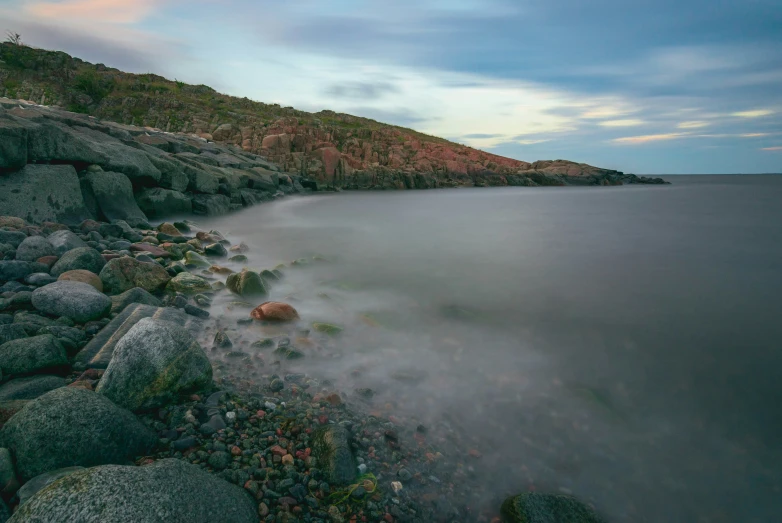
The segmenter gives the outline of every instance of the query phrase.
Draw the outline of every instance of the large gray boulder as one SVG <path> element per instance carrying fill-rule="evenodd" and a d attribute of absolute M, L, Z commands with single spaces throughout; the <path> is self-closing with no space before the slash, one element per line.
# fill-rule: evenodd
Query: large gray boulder
<path fill-rule="evenodd" d="M 20 325 L 16 324 L 4 324 L 0 326 L 0 345 L 12 340 L 19 339 L 27 337 L 26 331 Z"/>
<path fill-rule="evenodd" d="M 16 231 L 11 231 L 0 229 L 0 243 L 4 244 L 8 244 L 15 248 L 16 248 L 28 237 L 24 232 Z"/>
<path fill-rule="evenodd" d="M 70 250 L 64 253 L 60 259 L 56 262 L 50 271 L 51 276 L 58 277 L 67 271 L 78 270 L 85 270 L 98 274 L 106 264 L 105 260 L 97 250 L 89 247 L 83 247 Z"/>
<path fill-rule="evenodd" d="M 121 294 L 135 287 L 139 287 L 149 292 L 155 292 L 164 288 L 171 278 L 167 271 L 159 264 L 142 262 L 130 257 L 122 257 L 110 260 L 100 272 L 99 276 L 104 285 L 104 292 L 110 295 Z"/>
<path fill-rule="evenodd" d="M 19 499 L 19 504 L 23 505 L 38 492 L 50 484 L 61 478 L 78 471 L 85 470 L 85 467 L 76 466 L 72 467 L 67 467 L 38 475 L 27 482 L 16 492 Z"/>
<path fill-rule="evenodd" d="M 47 239 L 54 248 L 57 255 L 61 256 L 68 251 L 79 248 L 89 247 L 88 246 L 85 241 L 70 230 L 58 230 L 49 235 Z"/>
<path fill-rule="evenodd" d="M 0 281 L 10 281 L 21 280 L 31 274 L 48 272 L 48 267 L 43 264 L 34 262 L 14 260 L 2 260 L 0 263 Z"/>
<path fill-rule="evenodd" d="M 136 196 L 136 200 L 140 208 L 145 214 L 151 218 L 158 218 L 166 216 L 185 214 L 190 214 L 192 211 L 192 202 L 187 196 L 178 191 L 160 188 L 147 188 L 139 192 Z"/>
<path fill-rule="evenodd" d="M 42 257 L 56 255 L 55 249 L 47 239 L 41 236 L 30 236 L 20 243 L 17 249 L 15 259 L 22 261 L 34 261 Z"/>
<path fill-rule="evenodd" d="M 203 388 L 212 383 L 212 368 L 209 359 L 199 344 L 184 328 L 176 324 L 151 318 L 144 318 L 126 333 L 116 345 L 111 361 L 96 390 L 110 399 L 116 404 L 134 411 L 148 410 L 159 407 L 175 399 L 180 395 Z"/>
<path fill-rule="evenodd" d="M 42 165 L 28 164 L 19 171 L 0 176 L 0 215 L 19 216 L 32 223 L 47 221 L 70 224 L 80 223 L 84 220 L 91 217 L 84 204 L 77 173 L 72 165 Z"/>
<path fill-rule="evenodd" d="M 46 472 L 70 466 L 92 466 L 112 463 L 116 464 L 127 463 L 135 457 L 146 454 L 157 443 L 156 435 L 148 429 L 130 412 L 117 406 L 105 397 L 82 388 L 64 387 L 49 392 L 30 402 L 9 420 L 0 431 L 0 440 L 15 456 L 18 475 L 25 481 Z"/>
<path fill-rule="evenodd" d="M 260 275 L 256 271 L 244 270 L 242 272 L 229 275 L 225 284 L 229 290 L 243 297 L 251 298 L 254 297 L 262 297 L 268 295 L 268 289 Z"/>
<path fill-rule="evenodd" d="M 56 481 L 38 492 L 16 511 L 9 522 L 84 523 L 123 523 L 131 521 L 135 523 L 181 522 L 196 523 L 255 523 L 259 521 L 256 503 L 246 491 L 202 470 L 197 466 L 175 459 L 164 459 L 144 467 L 106 465 L 72 473 Z"/>
<path fill-rule="evenodd" d="M 32 126 L 25 121 L 11 118 L 0 118 L 0 168 L 7 169 L 17 169 L 23 167 L 27 162 L 28 136 L 28 129 Z"/>
<path fill-rule="evenodd" d="M 227 214 L 230 210 L 231 201 L 227 196 L 220 194 L 197 194 L 193 196 L 192 205 L 193 214 L 212 216 L 217 216 Z"/>
<path fill-rule="evenodd" d="M 107 221 L 118 220 L 123 220 L 133 227 L 149 227 L 147 218 L 139 207 L 134 198 L 132 185 L 128 177 L 121 173 L 111 172 L 94 171 L 87 174 L 85 178 L 87 184 L 90 188 L 100 211 L 101 217 Z"/>
<path fill-rule="evenodd" d="M 104 317 L 110 312 L 112 302 L 110 298 L 97 290 L 92 286 L 86 283 L 65 280 L 53 283 L 37 289 L 32 293 L 32 304 L 39 311 L 54 316 L 66 316 L 78 323 L 84 323 Z"/>
<path fill-rule="evenodd" d="M 0 345 L 0 368 L 3 376 L 12 376 L 65 368 L 68 364 L 67 354 L 64 348 L 55 337 L 49 334 L 12 340 Z"/>
<path fill-rule="evenodd" d="M 13 379 L 0 386 L 0 402 L 6 401 L 23 400 L 32 400 L 52 390 L 66 386 L 65 379 L 59 376 L 47 375 L 35 376 Z"/>

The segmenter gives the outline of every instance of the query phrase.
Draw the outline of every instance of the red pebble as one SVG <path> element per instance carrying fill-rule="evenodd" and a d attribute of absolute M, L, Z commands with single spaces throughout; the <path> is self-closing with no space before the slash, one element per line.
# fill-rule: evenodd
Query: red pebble
<path fill-rule="evenodd" d="M 261 419 L 265 417 L 266 413 L 266 412 L 262 410 L 259 410 L 256 412 L 256 416 Z"/>
<path fill-rule="evenodd" d="M 468 453 L 471 457 L 478 458 L 479 458 L 482 456 L 481 452 L 475 449 L 471 449 Z"/>
<path fill-rule="evenodd" d="M 319 423 L 322 425 L 323 425 L 327 424 L 329 419 L 328 416 L 324 415 L 319 415 L 318 418 Z"/>
<path fill-rule="evenodd" d="M 242 451 L 240 447 L 236 446 L 232 446 L 231 449 L 231 454 L 235 456 L 240 456 L 242 453 Z"/>
<path fill-rule="evenodd" d="M 386 513 L 384 516 L 384 520 L 390 523 L 393 523 L 394 519 L 392 515 L 390 513 Z"/>
<path fill-rule="evenodd" d="M 284 449 L 278 445 L 275 445 L 270 448 L 270 451 L 274 454 L 279 456 L 283 456 L 287 454 L 288 453 L 286 449 Z"/>

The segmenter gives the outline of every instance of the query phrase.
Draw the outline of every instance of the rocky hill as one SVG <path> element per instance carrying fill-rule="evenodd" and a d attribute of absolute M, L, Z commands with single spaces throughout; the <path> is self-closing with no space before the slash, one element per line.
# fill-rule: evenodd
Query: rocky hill
<path fill-rule="evenodd" d="M 14 99 L 22 99 L 123 124 L 189 135 L 220 144 L 232 145 L 277 164 L 283 172 L 296 174 L 313 183 L 312 187 L 325 186 L 350 189 L 391 189 L 502 185 L 607 185 L 662 182 L 563 160 L 528 163 L 488 153 L 404 128 L 380 123 L 369 119 L 327 111 L 310 113 L 221 94 L 204 85 L 194 86 L 150 74 L 140 75 L 127 73 L 99 64 L 91 64 L 63 53 L 5 43 L 0 45 L 0 95 Z"/>

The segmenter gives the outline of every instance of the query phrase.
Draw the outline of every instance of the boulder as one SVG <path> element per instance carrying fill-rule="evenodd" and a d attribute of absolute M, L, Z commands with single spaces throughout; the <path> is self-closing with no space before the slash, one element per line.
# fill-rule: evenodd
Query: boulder
<path fill-rule="evenodd" d="M 504 501 L 501 507 L 501 518 L 503 523 L 548 523 L 552 522 L 563 523 L 603 523 L 604 521 L 594 510 L 573 497 L 559 494 L 551 494 L 532 492 L 528 492 L 515 496 L 511 496 Z"/>
<path fill-rule="evenodd" d="M 33 125 L 21 119 L 15 121 L 10 119 L 4 118 L 0 120 L 0 169 L 17 169 L 23 167 L 27 162 L 28 138 L 28 131 Z"/>
<path fill-rule="evenodd" d="M 103 292 L 103 284 L 99 276 L 93 272 L 86 270 L 77 269 L 62 273 L 58 278 L 57 281 L 73 281 L 85 283 L 95 288 L 98 292 Z"/>
<path fill-rule="evenodd" d="M 0 176 L 0 213 L 22 217 L 29 222 L 37 224 L 47 221 L 77 224 L 91 217 L 84 203 L 77 174 L 71 165 L 42 165 L 28 164 L 19 171 Z"/>
<path fill-rule="evenodd" d="M 167 234 L 170 236 L 178 237 L 183 235 L 176 226 L 169 222 L 165 222 L 157 226 L 157 230 L 162 233 Z"/>
<path fill-rule="evenodd" d="M 226 286 L 230 291 L 243 297 L 254 297 L 265 296 L 269 293 L 261 276 L 256 272 L 248 270 L 244 270 L 239 273 L 231 274 L 226 281 Z"/>
<path fill-rule="evenodd" d="M 51 333 L 27 338 L 22 338 L 9 341 L 0 346 L 0 368 L 3 376 L 10 375 L 14 376 L 49 370 L 59 370 L 68 366 L 67 354 L 64 348 Z"/>
<path fill-rule="evenodd" d="M 227 256 L 227 251 L 225 247 L 220 243 L 213 243 L 205 246 L 204 250 L 207 255 L 212 256 L 219 257 L 223 257 Z"/>
<path fill-rule="evenodd" d="M 0 345 L 10 341 L 27 337 L 26 331 L 20 325 L 16 324 L 2 324 L 0 327 Z"/>
<path fill-rule="evenodd" d="M 65 379 L 59 376 L 47 375 L 40 375 L 13 379 L 0 386 L 0 402 L 20 400 L 32 400 L 52 390 L 62 387 L 66 385 Z"/>
<path fill-rule="evenodd" d="M 212 216 L 217 216 L 227 214 L 231 209 L 231 202 L 229 197 L 221 194 L 195 194 L 192 200 L 192 210 L 193 214 Z"/>
<path fill-rule="evenodd" d="M 74 472 L 49 485 L 20 506 L 10 521 L 14 523 L 38 521 L 50 523 L 119 523 L 131 521 L 135 523 L 157 523 L 163 521 L 197 523 L 257 523 L 259 519 L 256 503 L 247 491 L 179 459 L 164 459 L 143 467 L 107 465 Z"/>
<path fill-rule="evenodd" d="M 133 288 L 139 287 L 149 292 L 155 292 L 164 288 L 171 278 L 164 268 L 156 263 L 145 263 L 130 257 L 121 257 L 109 261 L 101 271 L 99 275 L 106 293 L 112 295 L 120 294 Z"/>
<path fill-rule="evenodd" d="M 182 272 L 170 280 L 167 285 L 167 289 L 176 292 L 180 292 L 186 294 L 196 294 L 202 292 L 207 292 L 212 290 L 211 286 L 208 280 L 205 279 L 187 272 Z"/>
<path fill-rule="evenodd" d="M 126 175 L 115 172 L 105 172 L 100 171 L 87 173 L 85 179 L 96 201 L 101 215 L 106 221 L 123 220 L 133 227 L 148 227 L 149 225 L 146 217 L 139 207 L 134 197 L 132 184 Z"/>
<path fill-rule="evenodd" d="M 66 316 L 78 323 L 84 323 L 104 317 L 111 311 L 111 299 L 87 283 L 71 281 L 59 281 L 34 290 L 32 297 L 32 304 L 39 311 L 54 316 Z"/>
<path fill-rule="evenodd" d="M 111 311 L 112 314 L 122 312 L 129 304 L 136 303 L 150 305 L 157 307 L 162 306 L 162 302 L 157 298 L 144 289 L 139 287 L 135 287 L 121 294 L 111 297 L 112 304 Z"/>
<path fill-rule="evenodd" d="M 15 231 L 9 231 L 0 229 L 0 244 L 10 244 L 13 248 L 17 248 L 28 236 L 23 232 Z"/>
<path fill-rule="evenodd" d="M 207 355 L 193 337 L 182 327 L 173 323 L 150 318 L 141 320 L 122 337 L 115 347 L 112 359 L 96 390 L 110 399 L 116 404 L 133 411 L 145 411 L 162 406 L 174 400 L 180 395 L 201 389 L 211 384 L 212 368 Z"/>
<path fill-rule="evenodd" d="M 201 267 L 207 267 L 211 266 L 211 262 L 210 262 L 205 258 L 197 253 L 193 251 L 188 251 L 185 255 L 184 259 L 186 264 L 194 265 Z"/>
<path fill-rule="evenodd" d="M 312 439 L 312 455 L 317 459 L 318 467 L 326 476 L 330 483 L 341 486 L 351 484 L 357 475 L 356 463 L 349 442 L 349 433 L 345 428 L 339 425 L 329 425 L 316 430 Z"/>
<path fill-rule="evenodd" d="M 18 480 L 16 477 L 15 469 L 11 455 L 8 449 L 4 448 L 0 448 L 0 493 L 7 498 L 13 495 L 18 490 L 20 485 Z"/>
<path fill-rule="evenodd" d="M 89 271 L 96 274 L 100 273 L 106 263 L 104 259 L 98 251 L 90 247 L 82 247 L 72 249 L 64 253 L 49 271 L 52 276 L 58 277 L 67 271 L 82 270 Z"/>
<path fill-rule="evenodd" d="M 190 198 L 179 191 L 160 188 L 147 188 L 139 192 L 136 196 L 136 202 L 143 213 L 150 218 L 160 218 L 160 217 L 192 213 L 192 203 Z"/>
<path fill-rule="evenodd" d="M 265 302 L 254 309 L 251 313 L 251 317 L 257 320 L 277 322 L 290 322 L 299 319 L 299 314 L 291 305 L 279 302 Z"/>
<path fill-rule="evenodd" d="M 48 240 L 55 250 L 56 255 L 61 256 L 68 251 L 79 248 L 84 248 L 88 247 L 86 243 L 74 233 L 69 230 L 58 230 L 48 236 Z"/>
<path fill-rule="evenodd" d="M 29 275 L 37 273 L 48 272 L 48 267 L 40 263 L 14 260 L 0 260 L 0 281 L 9 281 L 22 280 Z"/>
<path fill-rule="evenodd" d="M 46 257 L 56 255 L 55 249 L 47 239 L 41 236 L 30 236 L 25 239 L 17 248 L 15 260 L 24 261 L 35 261 L 42 257 Z"/>
<path fill-rule="evenodd" d="M 194 333 L 199 332 L 202 326 L 200 321 L 178 309 L 171 307 L 159 307 L 137 303 L 131 303 L 102 329 L 95 336 L 77 355 L 75 359 L 76 364 L 91 368 L 106 369 L 112 358 L 113 352 L 117 344 L 142 318 L 153 318 L 177 324 Z"/>
<path fill-rule="evenodd" d="M 38 492 L 47 486 L 61 478 L 78 471 L 85 470 L 85 467 L 75 466 L 73 467 L 67 467 L 38 475 L 27 482 L 19 489 L 17 493 L 19 500 L 19 504 L 22 505 Z"/>
<path fill-rule="evenodd" d="M 146 454 L 157 442 L 156 435 L 148 429 L 130 412 L 117 406 L 103 396 L 81 388 L 63 387 L 47 393 L 32 401 L 25 406 L 5 424 L 0 432 L 0 439 L 11 451 L 15 459 L 19 476 L 25 481 L 43 473 L 70 466 L 92 466 L 111 463 L 125 463 L 137 456 Z"/>

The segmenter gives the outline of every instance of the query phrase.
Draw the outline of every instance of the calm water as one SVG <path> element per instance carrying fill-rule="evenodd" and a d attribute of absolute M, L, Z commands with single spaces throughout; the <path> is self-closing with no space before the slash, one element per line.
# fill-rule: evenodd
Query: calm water
<path fill-rule="evenodd" d="M 337 194 L 282 200 L 208 223 L 234 239 L 242 239 L 252 247 L 251 262 L 260 269 L 305 256 L 321 255 L 330 261 L 288 271 L 286 284 L 275 288 L 272 299 L 289 299 L 307 320 L 335 321 L 347 327 L 339 344 L 299 364 L 307 372 L 335 379 L 344 390 L 369 386 L 377 392 L 376 405 L 391 404 L 396 417 L 426 424 L 458 449 L 476 448 L 484 455 L 478 459 L 462 456 L 472 468 L 470 480 L 488 489 L 479 496 L 493 503 L 507 493 L 534 488 L 570 492 L 593 503 L 613 521 L 719 522 L 782 521 L 782 176 L 670 177 L 675 185 L 660 187 L 577 188 L 508 188 Z"/>

